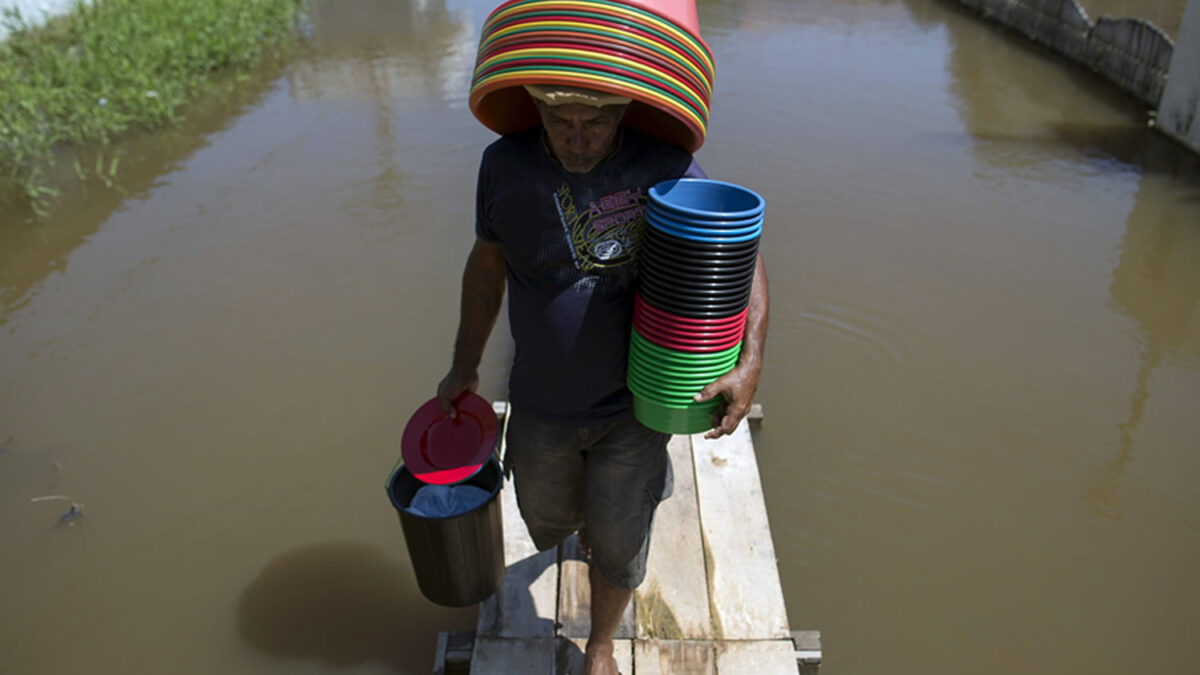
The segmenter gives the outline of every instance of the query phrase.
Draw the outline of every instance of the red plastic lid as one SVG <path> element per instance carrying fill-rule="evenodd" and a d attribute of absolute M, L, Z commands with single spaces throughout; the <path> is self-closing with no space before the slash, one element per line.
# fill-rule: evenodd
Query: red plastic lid
<path fill-rule="evenodd" d="M 497 420 L 491 405 L 483 398 L 469 391 L 459 396 L 453 403 L 458 415 L 454 419 L 442 411 L 436 396 L 423 404 L 410 418 L 403 433 L 401 452 L 404 463 L 413 476 L 425 483 L 446 485 L 463 481 L 475 474 L 486 462 L 494 449 L 497 436 Z"/>

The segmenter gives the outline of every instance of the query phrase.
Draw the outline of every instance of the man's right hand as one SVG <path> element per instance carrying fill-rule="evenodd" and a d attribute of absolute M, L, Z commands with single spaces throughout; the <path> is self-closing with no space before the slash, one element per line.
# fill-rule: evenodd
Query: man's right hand
<path fill-rule="evenodd" d="M 437 395 L 441 409 L 453 419 L 458 414 L 452 403 L 466 391 L 476 392 L 478 388 L 479 378 L 476 370 L 469 373 L 458 373 L 452 369 L 440 382 L 437 389 Z"/>

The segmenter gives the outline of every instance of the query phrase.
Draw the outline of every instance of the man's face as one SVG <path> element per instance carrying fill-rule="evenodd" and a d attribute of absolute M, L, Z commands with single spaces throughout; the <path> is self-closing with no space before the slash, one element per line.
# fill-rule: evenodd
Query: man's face
<path fill-rule="evenodd" d="M 553 154 L 568 171 L 575 173 L 583 173 L 592 169 L 614 149 L 620 121 L 624 112 L 624 106 L 611 106 L 597 107 L 576 103 L 552 106 L 538 100 L 537 105 Z"/>

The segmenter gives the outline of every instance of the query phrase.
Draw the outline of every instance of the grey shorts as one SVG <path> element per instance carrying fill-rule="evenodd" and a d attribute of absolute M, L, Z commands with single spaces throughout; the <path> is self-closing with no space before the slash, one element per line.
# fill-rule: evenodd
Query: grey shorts
<path fill-rule="evenodd" d="M 592 552 L 591 562 L 609 582 L 619 587 L 633 589 L 645 578 L 647 553 L 655 508 L 671 494 L 673 476 L 666 447 L 669 435 L 646 428 L 631 415 L 619 420 L 591 426 L 563 425 L 513 411 L 507 427 L 505 469 L 513 472 L 519 509 L 537 550 L 550 549 L 584 526 Z"/>

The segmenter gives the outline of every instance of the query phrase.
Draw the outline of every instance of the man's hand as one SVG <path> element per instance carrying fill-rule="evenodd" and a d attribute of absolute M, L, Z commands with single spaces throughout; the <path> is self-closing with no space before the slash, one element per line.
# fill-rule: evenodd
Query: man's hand
<path fill-rule="evenodd" d="M 731 371 L 703 388 L 693 399 L 698 402 L 710 400 L 719 395 L 723 396 L 726 405 L 719 407 L 712 420 L 713 429 L 705 434 L 705 438 L 714 439 L 732 433 L 743 418 L 749 413 L 758 384 L 760 369 L 755 364 L 741 363 Z"/>
<path fill-rule="evenodd" d="M 437 393 L 441 410 L 452 418 L 457 417 L 457 412 L 452 403 L 466 391 L 474 392 L 478 390 L 479 378 L 476 370 L 469 373 L 458 373 L 452 369 L 441 381 L 438 386 Z"/>
<path fill-rule="evenodd" d="M 765 268 L 761 254 L 757 259 L 748 306 L 745 331 L 738 365 L 728 373 L 703 388 L 693 399 L 698 402 L 710 400 L 718 395 L 723 396 L 726 404 L 718 409 L 713 416 L 713 429 L 705 434 L 705 438 L 714 439 L 732 433 L 740 422 L 750 411 L 762 368 L 762 354 L 767 325 L 768 293 Z"/>

